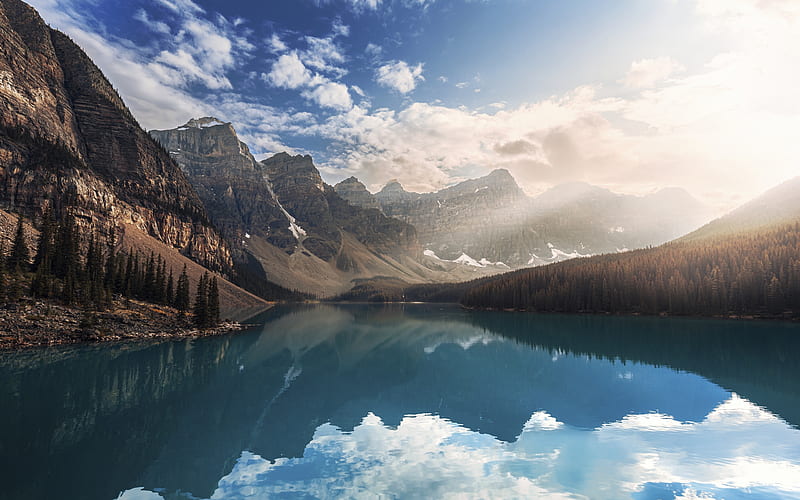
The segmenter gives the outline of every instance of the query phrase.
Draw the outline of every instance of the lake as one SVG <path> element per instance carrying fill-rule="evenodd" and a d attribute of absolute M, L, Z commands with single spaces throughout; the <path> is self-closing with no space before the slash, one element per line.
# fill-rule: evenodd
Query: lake
<path fill-rule="evenodd" d="M 627 317 L 546 315 L 466 311 L 452 305 L 322 305 L 278 307 L 252 320 L 257 326 L 236 335 L 170 342 L 94 345 L 0 353 L 0 499 L 58 499 L 377 498 L 800 498 L 800 325 L 787 323 Z"/>

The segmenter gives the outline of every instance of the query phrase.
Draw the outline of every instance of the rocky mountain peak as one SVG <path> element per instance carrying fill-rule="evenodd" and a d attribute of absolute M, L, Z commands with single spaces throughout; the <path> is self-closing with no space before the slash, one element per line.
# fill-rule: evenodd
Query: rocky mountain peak
<path fill-rule="evenodd" d="M 374 195 L 367 190 L 365 185 L 359 181 L 356 177 L 352 176 L 344 180 L 334 186 L 336 193 L 351 204 L 355 206 L 367 209 L 374 209 L 381 210 L 380 206 Z"/>
<path fill-rule="evenodd" d="M 295 183 L 302 184 L 311 184 L 321 191 L 324 191 L 324 183 L 318 170 L 315 166 L 310 155 L 297 155 L 293 156 L 285 152 L 280 152 L 267 159 L 262 160 L 261 164 L 266 167 L 270 177 L 273 180 L 279 177 L 288 177 L 293 178 Z"/>
<path fill-rule="evenodd" d="M 297 242 L 289 230 L 289 223 L 270 191 L 270 187 L 261 167 L 250 152 L 248 146 L 240 141 L 231 124 L 212 117 L 190 120 L 182 126 L 167 130 L 154 130 L 149 133 L 164 146 L 186 174 L 211 214 L 215 225 L 238 247 L 245 234 L 259 235 L 281 249 L 292 250 Z"/>
<path fill-rule="evenodd" d="M 199 128 L 197 129 L 207 128 L 224 125 L 230 125 L 230 122 L 224 122 L 214 117 L 202 117 L 197 119 L 193 118 L 191 119 L 179 129 L 186 128 Z"/>

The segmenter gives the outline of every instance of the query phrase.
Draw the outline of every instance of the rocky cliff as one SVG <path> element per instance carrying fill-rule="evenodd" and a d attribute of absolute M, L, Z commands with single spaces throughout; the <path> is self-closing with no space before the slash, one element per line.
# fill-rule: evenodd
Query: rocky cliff
<path fill-rule="evenodd" d="M 41 215 L 49 206 L 61 213 L 71 211 L 86 223 L 90 221 L 108 231 L 119 230 L 128 223 L 211 268 L 226 269 L 231 263 L 228 248 L 209 221 L 202 203 L 182 172 L 165 151 L 142 130 L 110 83 L 82 50 L 63 34 L 48 27 L 33 8 L 18 0 L 1 0 L 0 5 L 0 181 L 0 206 L 35 216 Z"/>
<path fill-rule="evenodd" d="M 352 176 L 338 183 L 334 187 L 336 193 L 353 206 L 360 207 L 366 209 L 371 209 L 382 210 L 380 205 L 375 196 L 366 189 L 365 185 L 356 178 Z"/>
<path fill-rule="evenodd" d="M 251 154 L 247 145 L 240 141 L 232 125 L 210 117 L 191 120 L 181 127 L 169 130 L 154 130 L 149 133 L 165 147 L 187 176 L 204 204 L 215 225 L 236 247 L 250 235 L 259 235 L 280 248 L 292 251 L 298 242 L 290 230 L 290 222 L 273 195 L 262 167 Z"/>
<path fill-rule="evenodd" d="M 317 295 L 326 296 L 349 289 L 352 280 L 380 275 L 400 275 L 413 282 L 430 280 L 429 271 L 414 260 L 421 255 L 414 228 L 399 220 L 387 217 L 377 208 L 365 209 L 347 202 L 330 186 L 324 183 L 311 157 L 280 153 L 261 162 L 255 161 L 246 144 L 240 141 L 231 124 L 211 117 L 192 120 L 171 130 L 155 130 L 150 132 L 169 152 L 187 176 L 207 208 L 211 219 L 230 240 L 235 260 L 263 274 L 264 278 L 285 287 Z"/>

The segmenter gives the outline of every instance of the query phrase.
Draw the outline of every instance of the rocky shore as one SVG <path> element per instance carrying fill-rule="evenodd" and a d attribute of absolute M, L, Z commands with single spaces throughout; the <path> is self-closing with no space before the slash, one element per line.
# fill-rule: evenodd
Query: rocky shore
<path fill-rule="evenodd" d="M 208 329 L 198 329 L 192 323 L 190 316 L 181 316 L 174 308 L 131 300 L 117 300 L 105 311 L 86 311 L 79 308 L 63 306 L 54 301 L 25 300 L 0 306 L 0 350 L 90 342 L 98 342 L 197 337 L 216 335 L 241 330 L 244 326 L 236 322 L 224 322 L 217 327 Z"/>

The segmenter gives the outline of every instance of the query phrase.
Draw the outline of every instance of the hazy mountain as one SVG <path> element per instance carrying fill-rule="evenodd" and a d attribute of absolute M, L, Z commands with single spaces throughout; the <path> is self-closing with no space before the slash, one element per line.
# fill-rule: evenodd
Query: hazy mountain
<path fill-rule="evenodd" d="M 462 295 L 462 302 L 467 306 L 540 311 L 710 315 L 750 315 L 789 318 L 800 314 L 800 179 L 795 178 L 769 191 L 763 195 L 685 237 L 658 247 L 615 255 L 605 255 L 515 272 L 462 286 L 453 292 Z"/>
<path fill-rule="evenodd" d="M 524 194 L 508 171 L 499 169 L 482 178 L 466 181 L 437 192 L 423 194 L 408 192 L 396 181 L 391 181 L 375 196 L 386 214 L 400 218 L 414 225 L 427 252 L 443 260 L 461 260 L 486 264 L 501 262 L 513 267 L 537 265 L 586 255 L 613 252 L 659 244 L 691 231 L 710 218 L 710 210 L 681 189 L 671 188 L 643 197 L 616 194 L 602 188 L 583 183 L 572 183 L 556 186 L 532 199 Z"/>
<path fill-rule="evenodd" d="M 695 240 L 705 238 L 723 236 L 749 230 L 800 220 L 800 177 L 795 177 L 769 190 L 758 197 L 727 214 L 709 223 L 697 230 L 687 235 L 683 240 Z"/>
<path fill-rule="evenodd" d="M 356 178 L 352 176 L 338 183 L 334 187 L 335 191 L 345 200 L 352 205 L 367 209 L 373 209 L 382 210 L 375 196 L 366 189 L 365 185 Z"/>

